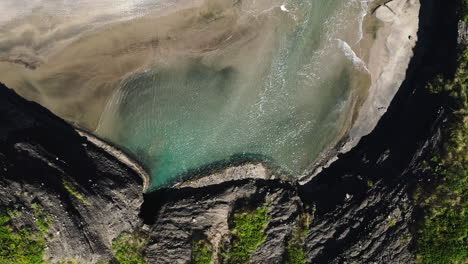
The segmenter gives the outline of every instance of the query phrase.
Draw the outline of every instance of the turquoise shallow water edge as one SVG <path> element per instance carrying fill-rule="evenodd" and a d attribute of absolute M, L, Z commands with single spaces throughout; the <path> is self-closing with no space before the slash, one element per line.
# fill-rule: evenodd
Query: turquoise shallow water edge
<path fill-rule="evenodd" d="M 108 103 L 97 133 L 131 152 L 149 169 L 152 176 L 152 188 L 157 188 L 218 165 L 251 160 L 263 160 L 293 177 L 299 177 L 310 171 L 312 165 L 321 155 L 339 141 L 355 107 L 354 103 L 359 94 L 353 86 L 353 81 L 358 78 L 368 78 L 367 73 L 356 67 L 344 51 L 338 39 L 351 43 L 359 40 L 359 21 L 349 17 L 358 17 L 362 12 L 362 5 L 357 1 L 320 0 L 308 1 L 296 0 L 287 3 L 263 19 L 263 13 L 258 14 L 271 34 L 257 42 L 258 56 L 240 60 L 242 52 L 248 52 L 242 47 L 233 52 L 226 46 L 219 47 L 215 55 L 208 54 L 181 58 L 175 63 L 158 66 L 134 74 L 124 81 Z"/>

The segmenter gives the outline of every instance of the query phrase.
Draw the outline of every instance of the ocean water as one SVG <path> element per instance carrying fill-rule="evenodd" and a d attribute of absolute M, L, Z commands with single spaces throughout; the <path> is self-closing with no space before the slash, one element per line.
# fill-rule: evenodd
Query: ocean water
<path fill-rule="evenodd" d="M 152 174 L 152 189 L 172 184 L 211 164 L 234 160 L 264 160 L 292 179 L 298 179 L 305 175 L 345 137 L 370 84 L 370 77 L 365 63 L 360 58 L 367 50 L 361 42 L 363 35 L 362 25 L 369 0 L 118 0 L 5 0 L 0 2 L 0 10 L 7 15 L 0 18 L 0 80 L 28 99 L 39 102 L 61 117 L 95 133 L 132 153 Z"/>
<path fill-rule="evenodd" d="M 148 68 L 123 80 L 107 105 L 98 127 L 97 133 L 127 148 L 151 170 L 153 188 L 176 182 L 199 168 L 234 157 L 239 158 L 257 156 L 279 167 L 292 177 L 298 178 L 310 172 L 315 162 L 335 145 L 344 136 L 362 92 L 362 85 L 369 85 L 368 73 L 364 63 L 358 59 L 347 42 L 356 43 L 360 38 L 360 18 L 365 4 L 357 1 L 329 0 L 295 0 L 258 10 L 241 7 L 239 12 L 252 13 L 259 21 L 258 29 L 254 29 L 256 41 L 255 47 L 241 47 L 233 51 L 228 51 L 229 45 L 220 48 L 215 55 L 209 53 L 190 57 L 179 58 L 177 62 Z M 242 53 L 250 53 L 248 57 L 243 57 Z"/>

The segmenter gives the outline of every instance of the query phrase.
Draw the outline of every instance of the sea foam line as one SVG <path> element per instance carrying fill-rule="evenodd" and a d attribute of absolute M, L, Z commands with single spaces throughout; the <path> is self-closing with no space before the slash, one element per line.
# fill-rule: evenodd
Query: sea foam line
<path fill-rule="evenodd" d="M 340 48 L 342 49 L 346 57 L 353 62 L 353 63 L 359 70 L 364 71 L 368 73 L 370 73 L 365 62 L 360 58 L 357 55 L 352 49 L 350 45 L 346 42 L 340 39 L 336 39 Z"/>
<path fill-rule="evenodd" d="M 373 0 L 361 0 L 360 3 L 361 11 L 358 18 L 358 39 L 356 42 L 356 44 L 360 42 L 363 38 L 363 25 L 364 19 L 366 16 L 369 8 L 369 4 L 373 2 Z"/>

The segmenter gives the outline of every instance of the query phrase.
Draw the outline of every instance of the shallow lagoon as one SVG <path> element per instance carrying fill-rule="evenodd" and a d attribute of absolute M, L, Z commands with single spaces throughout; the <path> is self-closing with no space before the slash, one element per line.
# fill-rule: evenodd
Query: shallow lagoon
<path fill-rule="evenodd" d="M 367 72 L 348 55 L 339 40 L 332 38 L 341 31 L 328 25 L 344 6 L 332 1 L 321 5 L 316 0 L 308 4 L 297 2 L 296 14 L 291 15 L 279 8 L 267 14 L 278 19 L 275 25 L 261 25 L 258 30 L 263 28 L 268 34 L 256 32 L 254 52 L 241 45 L 233 53 L 227 45 L 213 53 L 190 57 L 181 57 L 179 61 L 162 66 L 156 66 L 135 74 L 123 81 L 106 108 L 97 133 L 102 135 L 126 147 L 148 166 L 153 176 L 153 188 L 171 182 L 200 167 L 235 156 L 239 158 L 253 154 L 265 157 L 271 162 L 290 174 L 299 177 L 309 172 L 316 161 L 340 140 L 350 122 L 356 101 L 360 94 L 359 87 L 354 87 L 353 77 L 366 80 Z M 242 52 L 251 52 L 252 56 L 242 58 Z M 272 18 L 265 18 L 262 23 L 271 22 Z M 286 7 L 293 9 L 293 4 Z"/>
<path fill-rule="evenodd" d="M 113 4 L 106 0 L 40 5 L 41 0 L 37 0 L 35 12 L 22 11 L 19 4 L 6 5 L 12 17 L 22 17 L 6 22 L 0 20 L 0 26 L 9 34 L 0 34 L 0 57 L 9 61 L 0 61 L 0 78 L 26 98 L 39 102 L 60 116 L 128 150 L 149 169 L 153 177 L 152 188 L 173 183 L 188 173 L 210 164 L 236 158 L 262 157 L 296 179 L 310 172 L 314 165 L 345 137 L 370 84 L 370 78 L 366 66 L 355 53 L 363 55 L 361 23 L 367 7 L 367 1 L 347 0 L 280 0 L 244 1 L 212 0 L 182 1 L 140 1 L 122 2 L 109 9 L 104 6 Z"/>

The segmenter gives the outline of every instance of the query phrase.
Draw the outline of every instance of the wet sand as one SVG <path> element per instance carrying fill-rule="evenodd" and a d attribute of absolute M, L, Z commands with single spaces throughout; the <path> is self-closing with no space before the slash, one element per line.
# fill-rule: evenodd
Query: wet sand
<path fill-rule="evenodd" d="M 270 5 L 277 6 L 276 15 L 283 15 L 280 9 L 280 0 L 276 4 L 266 1 L 245 3 L 252 5 L 241 12 L 239 7 L 226 0 L 209 0 L 207 1 L 179 1 L 183 3 L 149 13 L 140 18 L 135 18 L 129 21 L 101 26 L 89 33 L 84 29 L 75 29 L 71 26 L 63 26 L 59 18 L 49 23 L 61 25 L 70 37 L 66 38 L 57 33 L 43 39 L 37 39 L 36 29 L 24 30 L 22 25 L 6 35 L 1 34 L 0 55 L 0 77 L 9 87 L 13 87 L 22 96 L 46 106 L 56 114 L 89 130 L 93 131 L 97 126 L 101 115 L 107 102 L 120 83 L 135 73 L 159 65 L 179 65 L 185 63 L 187 59 L 203 56 L 205 64 L 216 64 L 222 68 L 225 60 L 231 63 L 240 63 L 248 58 L 261 56 L 260 47 L 268 51 L 268 47 L 261 47 L 271 35 L 274 28 L 274 18 L 260 12 Z M 29 23 L 34 24 L 41 16 L 32 15 L 28 17 Z M 246 71 L 253 69 L 256 65 L 252 63 L 248 66 L 244 64 L 242 68 Z M 41 45 L 28 45 L 32 41 Z M 74 31 L 85 32 L 74 35 Z M 252 16 L 245 12 L 252 10 Z M 16 41 L 22 45 L 15 45 Z M 20 36 L 15 38 L 11 35 Z"/>

